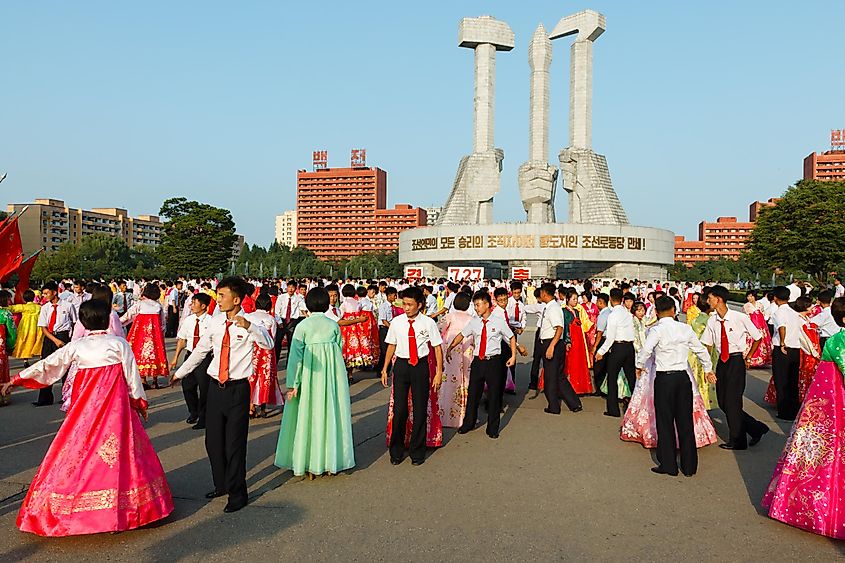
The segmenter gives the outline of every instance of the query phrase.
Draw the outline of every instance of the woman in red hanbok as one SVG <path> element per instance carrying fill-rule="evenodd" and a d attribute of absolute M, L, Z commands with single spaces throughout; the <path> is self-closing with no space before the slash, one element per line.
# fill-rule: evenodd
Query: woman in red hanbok
<path fill-rule="evenodd" d="M 169 376 L 169 367 L 164 345 L 164 331 L 166 327 L 165 321 L 166 317 L 164 309 L 158 301 L 160 294 L 160 290 L 154 282 L 145 286 L 142 292 L 141 299 L 135 302 L 121 318 L 121 323 L 125 326 L 132 323 L 127 339 L 135 355 L 139 372 L 145 386 L 147 377 L 152 377 L 154 388 L 158 389 L 158 376 Z"/>
<path fill-rule="evenodd" d="M 17 525 L 21 530 L 43 536 L 64 536 L 122 531 L 137 528 L 166 517 L 173 511 L 173 502 L 164 471 L 142 424 L 142 418 L 147 419 L 147 404 L 133 351 L 124 339 L 107 334 L 110 306 L 100 301 L 89 301 L 80 305 L 80 318 L 91 334 L 59 349 L 47 358 L 24 370 L 1 390 L 7 395 L 12 385 L 36 389 L 45 387 L 59 380 L 73 362 L 77 363 L 78 367 L 71 406 L 29 488 L 17 518 Z"/>
<path fill-rule="evenodd" d="M 253 376 L 249 378 L 251 390 L 251 400 L 250 417 L 257 416 L 257 409 L 260 408 L 260 416 L 266 417 L 266 405 L 283 405 L 284 401 L 277 375 L 277 361 L 274 349 L 265 349 L 254 344 L 252 359 Z M 260 294 L 255 301 L 256 311 L 249 315 L 249 320 L 267 329 L 273 339 L 275 339 L 277 328 L 276 320 L 270 313 L 272 302 L 268 294 Z"/>
<path fill-rule="evenodd" d="M 592 366 L 592 360 L 586 344 L 585 332 L 592 327 L 585 311 L 578 303 L 577 291 L 573 288 L 567 288 L 565 293 L 564 320 L 567 324 L 571 342 L 571 347 L 566 353 L 564 369 L 564 376 L 568 378 L 576 394 L 582 395 L 593 393 L 593 388 L 589 370 Z"/>
<path fill-rule="evenodd" d="M 374 342 L 370 333 L 369 324 L 362 312 L 360 303 L 355 299 L 355 288 L 350 284 L 345 284 L 341 291 L 343 297 L 340 308 L 342 315 L 340 320 L 350 320 L 351 324 L 340 324 L 343 345 L 342 350 L 344 358 L 348 371 L 357 368 L 375 365 L 379 349 L 377 336 Z"/>
<path fill-rule="evenodd" d="M 363 287 L 358 287 L 357 294 L 360 310 L 359 315 L 365 317 L 364 321 L 360 326 L 361 335 L 371 344 L 373 362 L 372 366 L 378 365 L 380 353 L 378 323 L 374 311 L 374 302 L 369 298 L 367 289 Z"/>
<path fill-rule="evenodd" d="M 747 302 L 743 306 L 743 310 L 750 318 L 752 322 L 760 331 L 763 334 L 762 339 L 755 354 L 749 360 L 749 367 L 762 367 L 771 365 L 772 357 L 772 346 L 771 335 L 761 307 L 756 298 L 756 292 L 750 290 L 746 295 Z M 749 349 L 752 343 L 749 336 L 747 339 L 747 346 Z"/>

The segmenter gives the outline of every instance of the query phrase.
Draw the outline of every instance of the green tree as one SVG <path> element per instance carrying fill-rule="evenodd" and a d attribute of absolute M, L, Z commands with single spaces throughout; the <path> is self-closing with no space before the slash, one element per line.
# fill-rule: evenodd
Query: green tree
<path fill-rule="evenodd" d="M 33 269 L 32 277 L 37 280 L 60 279 L 60 278 L 109 279 L 127 277 L 166 277 L 167 273 L 160 266 L 156 252 L 153 248 L 144 246 L 129 248 L 122 238 L 104 234 L 86 235 L 79 244 L 69 242 L 64 244 L 55 252 L 45 252 L 40 255 Z"/>
<path fill-rule="evenodd" d="M 229 211 L 206 204 L 181 198 L 172 198 L 163 202 L 159 214 L 166 219 L 162 243 L 158 251 L 163 266 L 168 272 L 188 276 L 212 276 L 221 272 L 228 272 L 235 236 L 235 224 Z"/>
<path fill-rule="evenodd" d="M 762 209 L 751 234 L 749 243 L 750 257 L 756 262 L 768 265 L 775 270 L 802 271 L 812 276 L 818 286 L 827 283 L 829 274 L 845 261 L 845 247 L 839 243 L 841 235 L 845 230 L 845 182 L 821 182 L 813 180 L 801 180 L 787 190 L 779 201 L 773 206 Z"/>

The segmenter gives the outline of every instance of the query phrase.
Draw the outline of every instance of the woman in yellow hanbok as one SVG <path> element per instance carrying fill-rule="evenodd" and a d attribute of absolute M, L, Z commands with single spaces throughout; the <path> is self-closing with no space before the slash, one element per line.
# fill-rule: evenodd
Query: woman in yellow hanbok
<path fill-rule="evenodd" d="M 715 385 L 708 382 L 705 377 L 705 371 L 695 353 L 689 352 L 688 362 L 692 369 L 695 380 L 697 384 L 706 409 L 711 409 L 716 408 L 717 404 Z M 709 306 L 706 300 L 702 299 L 698 299 L 688 310 L 686 319 L 687 323 L 693 330 L 697 337 L 700 339 L 706 327 L 710 314 Z M 711 359 L 716 360 L 717 356 L 714 346 L 711 355 Z M 690 311 L 697 311 L 698 314 L 690 316 Z"/>
<path fill-rule="evenodd" d="M 28 358 L 40 358 L 43 338 L 43 333 L 37 325 L 41 306 L 35 302 L 35 293 L 31 290 L 26 290 L 23 295 L 25 303 L 12 305 L 8 308 L 11 313 L 22 315 L 17 328 L 17 340 L 11 357 L 25 359 L 25 366 L 28 366 Z"/>

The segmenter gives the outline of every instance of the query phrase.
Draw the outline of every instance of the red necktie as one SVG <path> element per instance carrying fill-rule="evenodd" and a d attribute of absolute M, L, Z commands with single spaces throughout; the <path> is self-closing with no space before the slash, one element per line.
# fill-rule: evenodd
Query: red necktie
<path fill-rule="evenodd" d="M 229 329 L 233 321 L 225 321 L 225 330 L 221 345 L 221 355 L 219 364 L 218 381 L 222 384 L 226 382 L 229 378 L 230 346 L 230 338 Z"/>
<path fill-rule="evenodd" d="M 489 319 L 482 319 L 483 325 L 480 338 L 479 349 L 479 354 L 478 356 L 480 360 L 486 359 L 487 337 L 487 330 L 486 326 Z"/>
<path fill-rule="evenodd" d="M 727 334 L 725 325 L 726 319 L 724 319 L 720 321 L 721 323 L 721 343 L 720 360 L 723 362 L 727 362 L 729 358 L 729 346 L 730 346 Z"/>
<path fill-rule="evenodd" d="M 193 342 L 192 349 L 195 349 L 200 339 L 199 321 L 198 317 L 195 321 L 195 324 L 193 336 Z"/>
<path fill-rule="evenodd" d="M 47 328 L 50 333 L 54 333 L 54 328 L 56 324 L 57 319 L 57 315 L 58 303 L 54 304 L 53 303 L 53 307 L 49 323 Z"/>
<path fill-rule="evenodd" d="M 514 316 L 515 316 L 514 320 L 519 323 L 520 314 L 519 305 L 519 301 L 515 301 L 515 307 Z"/>
<path fill-rule="evenodd" d="M 413 366 L 417 365 L 419 359 L 418 354 L 417 344 L 415 331 L 413 327 L 414 320 L 408 320 L 409 326 L 408 338 L 409 340 L 409 363 Z"/>
<path fill-rule="evenodd" d="M 291 314 L 292 298 L 293 297 L 289 296 L 286 313 L 285 320 L 286 324 L 287 323 L 289 322 L 291 318 Z"/>

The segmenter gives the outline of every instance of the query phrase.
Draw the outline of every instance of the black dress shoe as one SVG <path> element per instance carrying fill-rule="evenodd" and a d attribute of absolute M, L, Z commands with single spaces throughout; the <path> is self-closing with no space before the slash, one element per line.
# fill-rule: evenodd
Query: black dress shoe
<path fill-rule="evenodd" d="M 496 433 L 494 434 L 488 434 L 489 437 L 493 439 L 498 439 L 499 435 L 500 434 Z"/>
<path fill-rule="evenodd" d="M 192 425 L 198 422 L 198 416 L 189 416 L 186 421 L 187 424 L 191 424 Z"/>
<path fill-rule="evenodd" d="M 32 402 L 31 404 L 36 407 L 49 406 L 53 404 L 54 403 L 40 403 L 36 401 L 37 402 Z"/>
<path fill-rule="evenodd" d="M 401 464 L 403 460 L 400 458 L 390 458 L 390 463 L 393 465 L 397 465 Z"/>
<path fill-rule="evenodd" d="M 575 413 L 579 412 L 583 410 L 583 407 L 581 406 L 579 406 L 569 410 L 571 410 L 571 412 Z"/>
<path fill-rule="evenodd" d="M 661 467 L 659 466 L 658 466 L 650 468 L 652 472 L 658 474 L 663 474 L 673 476 L 677 476 L 678 472 L 677 471 L 673 472 L 670 472 L 665 470 Z"/>
<path fill-rule="evenodd" d="M 749 442 L 749 446 L 754 446 L 758 443 L 759 443 L 762 437 L 770 431 L 769 427 L 765 426 L 764 430 L 763 430 L 757 435 L 752 437 Z"/>
<path fill-rule="evenodd" d="M 205 494 L 205 498 L 210 499 L 212 499 L 220 497 L 226 495 L 227 493 L 219 491 L 215 489 Z"/>
<path fill-rule="evenodd" d="M 203 424 L 198 423 L 194 425 L 193 424 L 192 429 L 196 430 L 200 430 L 205 429 L 205 425 Z"/>
<path fill-rule="evenodd" d="M 560 411 L 554 412 L 556 411 L 553 411 L 547 407 L 545 409 L 544 407 L 544 412 L 549 414 L 553 414 L 560 415 L 561 413 Z"/>
<path fill-rule="evenodd" d="M 236 512 L 245 507 L 247 504 L 247 502 L 234 504 L 230 500 L 224 508 L 224 513 L 231 513 Z"/>
<path fill-rule="evenodd" d="M 412 465 L 414 466 L 418 466 L 422 465 L 425 461 L 425 459 L 421 459 L 417 460 L 412 460 Z"/>
<path fill-rule="evenodd" d="M 602 414 L 605 416 L 619 418 L 622 416 L 619 414 L 613 414 L 607 411 L 606 411 Z"/>
<path fill-rule="evenodd" d="M 688 473 L 682 472 L 682 474 L 686 477 L 691 477 L 695 475 L 695 473 Z"/>
<path fill-rule="evenodd" d="M 458 429 L 458 434 L 466 434 L 468 433 L 473 429 L 469 428 L 464 428 L 463 426 Z"/>
<path fill-rule="evenodd" d="M 746 450 L 748 446 L 736 446 L 732 444 L 728 443 L 722 443 L 724 444 L 719 444 L 719 448 L 727 450 Z"/>

